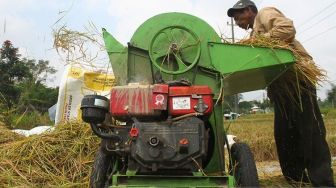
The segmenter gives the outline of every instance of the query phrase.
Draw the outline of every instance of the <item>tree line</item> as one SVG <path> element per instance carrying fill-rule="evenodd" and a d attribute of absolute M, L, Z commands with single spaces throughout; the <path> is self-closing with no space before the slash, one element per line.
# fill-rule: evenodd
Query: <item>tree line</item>
<path fill-rule="evenodd" d="M 58 88 L 47 87 L 46 82 L 49 77 L 56 73 L 56 69 L 49 65 L 49 61 L 45 60 L 40 60 L 21 58 L 18 48 L 14 47 L 11 41 L 7 40 L 4 41 L 0 50 L 0 102 L 1 108 L 0 112 L 9 111 L 14 111 L 18 113 L 33 111 L 41 113 L 47 112 L 48 108 L 55 104 L 57 102 Z"/>
<path fill-rule="evenodd" d="M 265 111 L 267 109 L 272 110 L 273 106 L 268 98 L 265 98 L 261 101 L 255 100 L 249 101 L 245 101 L 243 100 L 243 96 L 242 94 L 238 94 L 238 102 L 239 100 L 238 107 L 238 112 L 235 113 L 245 113 L 245 114 L 250 112 L 252 107 L 256 106 L 260 107 L 260 109 Z M 327 108 L 336 108 L 336 84 L 331 83 L 331 89 L 327 91 L 326 96 L 327 96 L 324 100 L 318 99 L 319 106 L 324 109 Z M 224 108 L 226 112 L 232 112 L 234 111 L 235 97 L 234 95 L 230 96 L 225 96 L 224 102 L 225 102 Z"/>

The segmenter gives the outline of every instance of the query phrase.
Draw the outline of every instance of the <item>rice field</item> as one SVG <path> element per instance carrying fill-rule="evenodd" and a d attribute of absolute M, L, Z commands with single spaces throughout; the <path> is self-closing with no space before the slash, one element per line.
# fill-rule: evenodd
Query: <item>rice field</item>
<path fill-rule="evenodd" d="M 267 114 L 251 114 L 243 116 L 233 121 L 226 121 L 225 126 L 229 128 L 228 134 L 231 134 L 237 136 L 239 140 L 248 143 L 254 155 L 256 161 L 270 161 L 277 160 L 277 156 L 276 152 L 275 143 L 273 136 L 274 134 L 273 123 L 273 119 L 274 115 L 271 113 Z M 331 150 L 332 156 L 336 156 L 336 110 L 335 110 L 323 115 L 324 121 L 327 131 L 327 141 Z"/>
<path fill-rule="evenodd" d="M 282 175 L 280 167 L 277 158 L 275 143 L 273 136 L 274 131 L 273 126 L 273 120 L 274 114 L 270 113 L 271 114 L 251 114 L 243 116 L 233 121 L 226 121 L 224 126 L 229 127 L 228 133 L 237 136 L 240 141 L 248 143 L 254 155 L 256 162 L 261 186 L 266 187 L 272 186 L 273 187 L 286 187 L 290 186 Z M 336 156 L 336 111 L 335 109 L 323 114 L 324 121 L 327 131 L 327 140 L 332 156 Z M 333 162 L 334 178 L 336 179 L 335 173 L 336 171 L 336 161 Z M 310 185 L 305 185 L 298 183 L 296 187 L 310 187 Z"/>

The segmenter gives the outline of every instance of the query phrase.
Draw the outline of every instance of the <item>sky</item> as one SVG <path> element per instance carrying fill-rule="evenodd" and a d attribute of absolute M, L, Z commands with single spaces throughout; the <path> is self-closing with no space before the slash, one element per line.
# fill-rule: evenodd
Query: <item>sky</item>
<path fill-rule="evenodd" d="M 118 0 L 8 0 L 0 0 L 0 42 L 2 43 L 6 40 L 10 40 L 15 47 L 19 48 L 19 51 L 22 56 L 30 59 L 40 59 L 47 60 L 59 71 L 56 75 L 48 80 L 48 85 L 53 87 L 58 86 L 65 66 L 64 58 L 60 57 L 53 47 L 53 31 L 64 25 L 69 29 L 76 31 L 85 31 L 91 23 L 97 28 L 105 28 L 118 40 L 125 45 L 131 38 L 135 30 L 145 21 L 151 17 L 161 13 L 170 12 L 182 12 L 194 15 L 208 22 L 217 32 L 222 34 L 227 37 L 231 37 L 231 28 L 228 24 L 230 21 L 226 13 L 228 8 L 232 7 L 236 0 Z M 283 12 L 287 17 L 293 20 L 297 31 L 296 37 L 313 57 L 315 61 L 319 66 L 327 71 L 328 80 L 322 83 L 318 88 L 318 97 L 325 99 L 327 90 L 331 88 L 330 83 L 336 84 L 336 53 L 335 49 L 336 39 L 336 0 L 330 0 L 316 1 L 314 0 L 256 0 L 254 1 L 259 9 L 265 7 L 272 6 L 277 8 Z M 265 95 L 264 91 L 244 93 L 244 100 L 261 100 Z M 239 39 L 248 36 L 247 32 L 235 26 L 235 37 Z M 108 62 L 107 58 L 100 60 Z"/>

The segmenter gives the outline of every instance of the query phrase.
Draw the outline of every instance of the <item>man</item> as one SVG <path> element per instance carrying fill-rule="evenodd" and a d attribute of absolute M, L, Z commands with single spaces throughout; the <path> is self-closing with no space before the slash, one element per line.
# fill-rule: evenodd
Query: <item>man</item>
<path fill-rule="evenodd" d="M 283 173 L 288 181 L 310 182 L 315 186 L 325 186 L 334 187 L 333 174 L 331 167 L 331 155 L 325 138 L 326 132 L 324 124 L 317 102 L 315 85 L 306 79 L 301 79 L 298 84 L 290 84 L 287 76 L 282 76 L 268 87 L 268 93 L 271 100 L 274 104 L 274 110 L 275 114 L 274 123 L 274 133 L 280 165 Z M 254 3 L 249 0 L 239 0 L 233 7 L 229 9 L 227 13 L 229 17 L 233 17 L 236 23 L 241 28 L 246 29 L 252 29 L 251 37 L 256 38 L 260 36 L 272 39 L 284 41 L 296 51 L 310 63 L 314 63 L 311 57 L 300 43 L 295 38 L 296 32 L 292 21 L 284 16 L 278 9 L 271 7 L 264 8 L 259 11 Z M 288 89 L 287 93 L 282 90 L 283 85 Z"/>

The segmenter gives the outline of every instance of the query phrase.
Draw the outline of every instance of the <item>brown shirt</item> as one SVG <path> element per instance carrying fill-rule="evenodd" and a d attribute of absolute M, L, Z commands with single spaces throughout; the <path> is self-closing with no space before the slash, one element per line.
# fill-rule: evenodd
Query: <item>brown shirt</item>
<path fill-rule="evenodd" d="M 295 37 L 296 32 L 295 28 L 293 24 L 293 21 L 288 18 L 281 12 L 277 9 L 273 7 L 268 7 L 261 9 L 256 16 L 254 21 L 253 30 L 251 34 L 251 37 L 255 37 L 257 35 L 263 35 L 266 37 L 283 40 L 284 41 L 288 43 L 297 51 L 303 56 L 312 59 L 312 58 L 301 44 L 301 43 L 296 40 Z"/>

